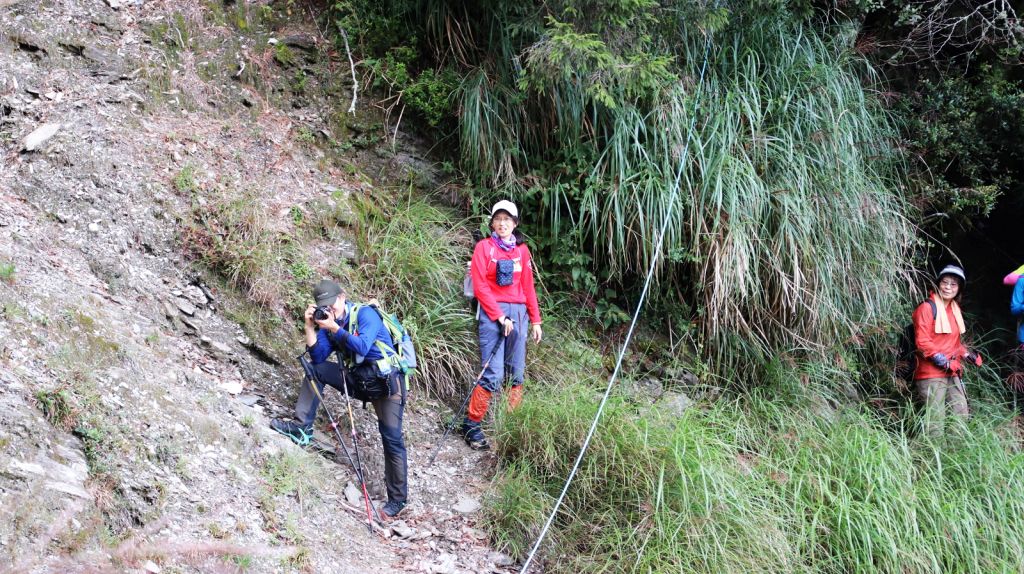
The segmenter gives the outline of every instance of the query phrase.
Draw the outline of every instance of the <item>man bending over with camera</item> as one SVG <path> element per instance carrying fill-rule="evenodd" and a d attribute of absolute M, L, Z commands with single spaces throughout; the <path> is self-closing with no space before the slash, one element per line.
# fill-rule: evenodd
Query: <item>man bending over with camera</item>
<path fill-rule="evenodd" d="M 402 434 L 402 422 L 407 389 L 403 375 L 387 359 L 395 355 L 395 345 L 377 310 L 369 305 L 359 307 L 354 322 L 350 314 L 355 305 L 346 301 L 345 291 L 335 282 L 323 279 L 313 289 L 314 304 L 305 310 L 305 341 L 319 381 L 303 383 L 295 410 L 296 420 L 290 421 L 275 419 L 271 421 L 271 428 L 289 437 L 298 444 L 303 445 L 309 442 L 324 383 L 344 393 L 343 377 L 345 377 L 350 397 L 372 404 L 376 414 L 384 452 L 385 479 L 388 501 L 382 510 L 389 517 L 397 516 L 407 504 L 407 455 Z M 326 359 L 336 350 L 340 362 L 331 362 Z M 311 383 L 319 387 L 315 393 L 311 387 Z"/>

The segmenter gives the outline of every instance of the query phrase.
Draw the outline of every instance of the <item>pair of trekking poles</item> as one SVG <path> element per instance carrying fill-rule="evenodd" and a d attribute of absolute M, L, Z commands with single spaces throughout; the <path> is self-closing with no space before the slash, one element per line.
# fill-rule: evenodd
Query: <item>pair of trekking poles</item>
<path fill-rule="evenodd" d="M 306 358 L 306 352 L 297 357 L 305 375 L 305 379 L 323 405 L 332 429 L 359 481 L 366 508 L 368 530 L 373 534 L 373 514 L 376 514 L 378 522 L 382 522 L 379 512 L 370 500 L 359 454 L 353 414 L 347 383 L 348 374 L 341 368 L 341 377 L 350 426 L 352 445 L 351 452 L 343 439 L 336 421 L 326 404 L 320 391 L 323 384 L 311 363 Z M 483 364 L 481 370 L 463 401 L 457 414 L 449 423 L 441 439 L 435 447 L 427 464 L 428 468 L 433 465 L 442 445 L 459 421 L 459 416 L 464 413 L 473 393 L 493 359 L 504 342 L 506 336 L 501 333 L 493 349 Z"/>
<path fill-rule="evenodd" d="M 375 514 L 378 522 L 383 522 L 376 507 L 371 503 L 359 455 L 354 419 L 347 383 L 348 374 L 344 368 L 341 369 L 341 378 L 350 425 L 352 445 L 351 452 L 343 439 L 331 411 L 327 406 L 320 391 L 323 385 L 313 366 L 305 357 L 305 352 L 297 358 L 304 371 L 306 380 L 323 406 L 329 421 L 338 441 L 355 472 L 361 488 L 366 508 L 368 530 L 373 534 L 373 515 Z"/>

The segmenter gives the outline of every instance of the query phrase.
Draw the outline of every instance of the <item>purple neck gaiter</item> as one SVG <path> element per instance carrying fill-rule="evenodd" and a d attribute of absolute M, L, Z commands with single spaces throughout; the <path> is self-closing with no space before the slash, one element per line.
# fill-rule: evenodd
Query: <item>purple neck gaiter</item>
<path fill-rule="evenodd" d="M 511 235 L 507 242 L 502 240 L 496 232 L 492 232 L 491 237 L 493 243 L 502 250 L 506 252 L 512 251 L 516 246 L 516 239 L 515 235 Z"/>

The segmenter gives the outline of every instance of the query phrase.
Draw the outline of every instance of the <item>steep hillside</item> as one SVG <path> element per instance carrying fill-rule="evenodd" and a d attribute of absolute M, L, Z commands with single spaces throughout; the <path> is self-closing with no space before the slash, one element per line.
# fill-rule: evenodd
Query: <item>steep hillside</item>
<path fill-rule="evenodd" d="M 361 99 L 355 116 L 343 113 L 352 98 L 348 60 L 325 43 L 303 4 L 281 3 L 1 0 L 0 5 L 0 314 L 0 560 L 17 572 L 394 572 L 504 572 L 512 560 L 488 548 L 476 510 L 494 459 L 472 453 L 451 438 L 433 468 L 424 467 L 445 411 L 436 403 L 414 394 L 407 413 L 412 505 L 399 519 L 369 535 L 349 466 L 300 449 L 266 427 L 270 416 L 288 415 L 300 381 L 294 360 L 302 345 L 286 311 L 300 306 L 313 278 L 360 266 L 351 220 L 358 199 L 380 192 L 378 182 L 429 180 L 421 152 L 400 133 L 383 142 L 384 130 Z M 380 448 L 372 410 L 357 409 L 360 448 L 378 503 L 382 494 Z M 336 395 L 327 404 L 338 416 L 344 409 Z"/>

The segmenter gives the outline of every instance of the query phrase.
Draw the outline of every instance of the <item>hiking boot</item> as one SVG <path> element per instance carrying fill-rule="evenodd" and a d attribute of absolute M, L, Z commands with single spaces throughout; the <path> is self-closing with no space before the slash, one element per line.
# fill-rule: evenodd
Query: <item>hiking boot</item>
<path fill-rule="evenodd" d="M 288 437 L 298 445 L 303 446 L 308 445 L 311 441 L 313 432 L 312 425 L 301 425 L 293 421 L 286 421 L 279 419 L 273 419 L 269 425 L 272 429 Z"/>
<path fill-rule="evenodd" d="M 393 501 L 388 501 L 381 509 L 382 513 L 390 518 L 392 518 L 396 516 L 403 511 L 407 504 L 405 501 L 401 502 Z"/>
<path fill-rule="evenodd" d="M 475 422 L 467 420 L 462 425 L 461 431 L 467 445 L 474 450 L 484 450 L 489 449 L 489 445 L 483 433 L 479 422 Z"/>

